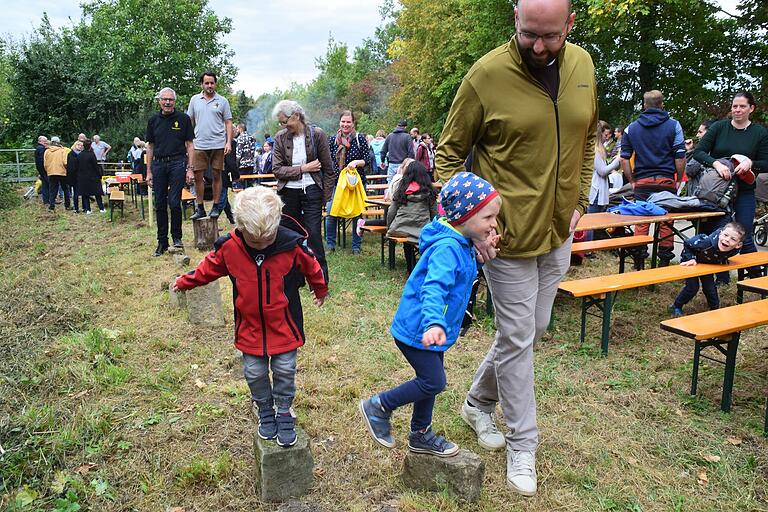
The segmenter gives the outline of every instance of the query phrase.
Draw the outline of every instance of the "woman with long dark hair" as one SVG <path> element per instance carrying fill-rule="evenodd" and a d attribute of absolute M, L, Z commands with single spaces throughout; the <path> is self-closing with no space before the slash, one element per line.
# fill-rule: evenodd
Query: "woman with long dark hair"
<path fill-rule="evenodd" d="M 404 171 L 399 185 L 393 193 L 392 202 L 387 213 L 388 236 L 407 236 L 410 241 L 417 243 L 423 226 L 429 223 L 437 214 L 436 192 L 426 168 L 419 161 L 411 161 Z"/>
<path fill-rule="evenodd" d="M 755 188 L 755 175 L 768 170 L 768 129 L 751 121 L 750 116 L 754 113 L 756 106 L 753 95 L 743 90 L 735 94 L 732 100 L 730 118 L 719 121 L 711 125 L 694 150 L 693 158 L 706 166 L 713 167 L 725 179 L 730 179 L 731 174 L 727 166 L 716 160 L 720 158 L 730 158 L 734 155 L 741 155 L 745 156 L 733 170 L 738 183 L 737 194 L 734 204 L 733 220 L 744 226 L 746 231 L 741 252 L 746 253 L 757 252 L 753 237 L 753 223 L 756 209 Z M 755 273 L 754 269 L 750 269 L 750 276 Z"/>

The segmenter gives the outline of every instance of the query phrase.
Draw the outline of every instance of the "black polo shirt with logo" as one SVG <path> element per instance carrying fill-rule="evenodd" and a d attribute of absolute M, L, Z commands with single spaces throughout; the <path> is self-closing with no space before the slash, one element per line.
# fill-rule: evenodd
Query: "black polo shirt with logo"
<path fill-rule="evenodd" d="M 153 157 L 156 159 L 173 157 L 177 156 L 186 157 L 186 147 L 185 142 L 194 140 L 194 130 L 189 116 L 185 113 L 174 109 L 170 115 L 166 116 L 159 112 L 156 113 L 149 119 L 145 136 L 145 140 L 153 145 Z"/>

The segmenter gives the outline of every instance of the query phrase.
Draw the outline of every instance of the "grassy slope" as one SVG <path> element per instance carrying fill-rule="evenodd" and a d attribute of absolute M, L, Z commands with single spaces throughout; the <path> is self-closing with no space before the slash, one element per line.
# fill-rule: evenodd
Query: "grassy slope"
<path fill-rule="evenodd" d="M 578 302 L 558 298 L 555 327 L 537 346 L 536 376 L 541 444 L 538 454 L 540 492 L 535 499 L 522 499 L 505 490 L 503 454 L 482 452 L 457 413 L 476 367 L 492 339 L 492 321 L 486 319 L 446 355 L 449 386 L 437 401 L 434 427 L 462 446 L 480 453 L 488 465 L 481 503 L 468 507 L 440 494 L 407 492 L 399 483 L 409 412 L 396 412 L 394 424 L 400 447 L 388 452 L 370 440 L 357 414 L 358 399 L 412 377 L 409 368 L 392 343 L 387 330 L 404 280 L 403 261 L 394 273 L 379 266 L 377 240 L 368 238 L 363 258 L 344 252 L 330 256 L 333 298 L 320 310 L 304 300 L 309 343 L 300 351 L 296 406 L 300 423 L 313 438 L 317 484 L 305 501 L 326 510 L 768 510 L 768 440 L 760 433 L 768 367 L 766 331 L 747 332 L 741 343 L 732 416 L 719 413 L 720 366 L 704 365 L 698 398 L 688 396 L 691 344 L 657 329 L 678 287 L 672 285 L 620 295 L 614 317 L 613 344 L 609 358 L 599 356 L 597 322 L 591 319 L 588 344 L 578 344 Z M 273 506 L 260 504 L 253 492 L 251 440 L 254 424 L 237 352 L 231 347 L 231 286 L 221 281 L 228 327 L 206 330 L 188 325 L 185 314 L 170 309 L 164 286 L 177 271 L 170 257 L 150 258 L 154 235 L 128 204 L 128 218 L 111 225 L 100 215 L 49 214 L 34 203 L 0 216 L 0 443 L 7 452 L 0 460 L 0 509 L 31 500 L 26 510 L 63 510 L 67 501 L 95 510 L 163 510 L 176 505 L 191 510 L 274 510 Z M 612 256 L 602 255 L 571 275 L 592 275 L 616 271 Z M 724 303 L 734 303 L 734 287 L 725 292 Z M 204 255 L 191 249 L 193 264 Z M 691 309 L 705 307 L 700 295 Z M 704 456 L 719 455 L 719 462 L 707 462 Z M 184 224 L 189 246 L 192 226 Z"/>

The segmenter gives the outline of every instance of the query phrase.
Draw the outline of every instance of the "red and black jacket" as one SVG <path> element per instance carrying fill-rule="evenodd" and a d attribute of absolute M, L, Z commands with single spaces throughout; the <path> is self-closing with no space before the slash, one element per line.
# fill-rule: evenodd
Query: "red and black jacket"
<path fill-rule="evenodd" d="M 226 275 L 230 277 L 233 287 L 235 338 L 235 347 L 242 352 L 257 356 L 282 354 L 304 345 L 303 317 L 299 294 L 299 289 L 306 279 L 317 297 L 326 297 L 328 290 L 320 265 L 306 243 L 307 233 L 296 220 L 284 215 L 274 243 L 262 251 L 247 247 L 238 229 L 215 241 L 214 248 L 194 270 L 178 278 L 176 282 L 179 289 L 186 290 L 206 284 Z"/>

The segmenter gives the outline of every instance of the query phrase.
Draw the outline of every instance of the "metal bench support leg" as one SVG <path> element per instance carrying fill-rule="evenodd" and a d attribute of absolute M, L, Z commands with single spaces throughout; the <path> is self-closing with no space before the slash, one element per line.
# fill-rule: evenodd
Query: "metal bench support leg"
<path fill-rule="evenodd" d="M 732 393 L 736 364 L 736 358 L 739 341 L 740 333 L 735 333 L 727 345 L 727 349 L 725 367 L 725 372 L 723 384 L 723 389 L 721 403 L 721 410 L 725 412 L 730 412 L 732 401 Z"/>
<path fill-rule="evenodd" d="M 382 268 L 385 264 L 385 254 L 384 256 L 385 250 L 384 251 L 385 243 L 385 233 L 382 233 L 381 236 L 380 253 L 381 251 L 381 262 Z"/>
<path fill-rule="evenodd" d="M 625 261 L 627 254 L 627 252 L 625 248 L 620 248 L 619 251 L 619 256 L 620 260 L 619 267 L 619 272 L 620 274 L 625 272 Z"/>
<path fill-rule="evenodd" d="M 392 270 L 395 268 L 396 248 L 396 242 L 389 240 L 389 269 Z"/>
<path fill-rule="evenodd" d="M 696 395 L 697 391 L 698 377 L 700 360 L 700 356 L 702 347 L 701 343 L 699 341 L 695 341 L 694 346 L 694 351 L 693 364 L 691 386 L 690 395 Z"/>
<path fill-rule="evenodd" d="M 764 426 L 764 431 L 767 435 L 768 433 L 768 399 L 766 399 L 766 408 Z"/>
<path fill-rule="evenodd" d="M 603 314 L 602 331 L 601 346 L 603 355 L 607 357 L 608 351 L 608 347 L 610 335 L 610 330 L 611 316 L 614 300 L 616 293 L 607 293 L 603 303 Z"/>
<path fill-rule="evenodd" d="M 581 318 L 580 341 L 583 344 L 585 340 L 586 328 L 586 321 L 587 311 L 589 307 L 587 303 L 587 297 L 582 297 Z"/>

